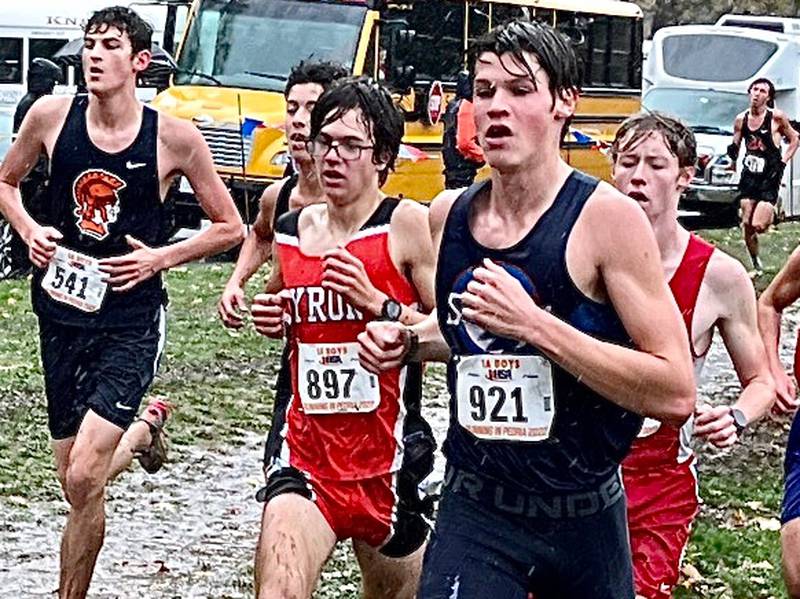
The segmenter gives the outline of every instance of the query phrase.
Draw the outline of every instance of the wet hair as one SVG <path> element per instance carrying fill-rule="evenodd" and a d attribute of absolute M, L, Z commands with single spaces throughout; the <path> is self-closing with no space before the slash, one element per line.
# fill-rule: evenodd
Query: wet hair
<path fill-rule="evenodd" d="M 567 92 L 573 92 L 577 94 L 580 90 L 580 71 L 577 58 L 570 39 L 549 25 L 541 22 L 517 19 L 498 26 L 482 36 L 472 44 L 469 51 L 472 60 L 477 60 L 483 53 L 491 53 L 501 57 L 508 53 L 517 65 L 525 70 L 532 81 L 536 85 L 535 73 L 524 57 L 526 52 L 535 56 L 542 70 L 548 75 L 550 91 L 555 105 L 556 96 L 563 98 Z M 508 73 L 508 67 L 501 62 Z"/>
<path fill-rule="evenodd" d="M 311 114 L 310 127 L 310 139 L 316 138 L 323 127 L 339 119 L 349 110 L 359 110 L 359 119 L 369 133 L 373 147 L 373 163 L 386 162 L 386 168 L 379 173 L 379 184 L 383 185 L 394 166 L 404 131 L 404 119 L 394 102 L 387 88 L 367 77 L 352 77 L 337 81 L 319 97 Z"/>
<path fill-rule="evenodd" d="M 750 83 L 747 92 L 749 93 L 755 85 L 760 84 L 766 85 L 768 88 L 768 96 L 767 107 L 774 108 L 774 103 L 776 91 L 774 85 L 770 79 L 764 78 L 759 78 Z"/>
<path fill-rule="evenodd" d="M 114 26 L 129 37 L 133 55 L 143 50 L 150 50 L 152 41 L 153 28 L 134 11 L 126 7 L 114 6 L 95 11 L 90 17 L 84 28 L 84 33 L 104 32 Z"/>
<path fill-rule="evenodd" d="M 679 168 L 695 166 L 697 159 L 696 141 L 693 132 L 680 120 L 667 114 L 656 111 L 638 113 L 626 119 L 617 130 L 616 135 L 611 147 L 612 159 L 615 163 L 620 153 L 634 148 L 653 132 L 661 134 L 669 150 L 678 160 Z"/>
<path fill-rule="evenodd" d="M 284 91 L 284 95 L 287 99 L 293 86 L 303 84 L 319 84 L 323 89 L 323 91 L 327 90 L 336 80 L 349 76 L 349 73 L 346 68 L 339 64 L 328 61 L 302 61 L 291 69 Z"/>

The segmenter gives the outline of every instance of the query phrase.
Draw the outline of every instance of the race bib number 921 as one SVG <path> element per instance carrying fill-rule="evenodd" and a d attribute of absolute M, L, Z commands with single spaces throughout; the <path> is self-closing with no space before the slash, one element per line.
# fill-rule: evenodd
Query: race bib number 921
<path fill-rule="evenodd" d="M 551 363 L 541 356 L 523 356 L 486 354 L 460 357 L 457 364 L 457 383 L 456 387 L 457 411 L 459 424 L 480 439 L 527 442 L 540 441 L 548 439 L 555 413 Z"/>

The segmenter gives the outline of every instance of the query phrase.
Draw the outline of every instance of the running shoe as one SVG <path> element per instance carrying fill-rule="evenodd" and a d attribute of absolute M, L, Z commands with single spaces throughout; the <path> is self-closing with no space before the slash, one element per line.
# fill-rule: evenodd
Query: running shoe
<path fill-rule="evenodd" d="M 164 425 L 174 409 L 171 403 L 160 397 L 151 397 L 147 407 L 138 419 L 147 423 L 151 434 L 151 441 L 149 446 L 134 453 L 140 464 L 147 473 L 152 474 L 160 470 L 167 458 L 166 434 L 164 430 Z"/>

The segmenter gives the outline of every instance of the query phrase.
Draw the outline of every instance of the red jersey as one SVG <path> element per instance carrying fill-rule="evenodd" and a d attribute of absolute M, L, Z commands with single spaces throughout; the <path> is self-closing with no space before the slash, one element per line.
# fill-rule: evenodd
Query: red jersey
<path fill-rule="evenodd" d="M 323 257 L 304 254 L 300 247 L 298 224 L 301 211 L 295 211 L 279 219 L 275 240 L 285 288 L 291 295 L 291 308 L 288 312 L 292 398 L 287 410 L 283 446 L 280 457 L 282 461 L 316 478 L 332 480 L 358 480 L 382 475 L 400 469 L 403 455 L 404 396 L 406 369 L 392 369 L 375 376 L 362 368 L 358 360 L 357 336 L 374 317 L 359 310 L 338 293 L 322 286 L 323 272 Z M 362 262 L 373 285 L 401 304 L 415 306 L 419 298 L 410 281 L 393 264 L 389 250 L 389 223 L 399 200 L 387 197 L 364 225 L 344 247 Z"/>
<path fill-rule="evenodd" d="M 692 417 L 682 427 L 677 428 L 646 417 L 639 436 L 634 442 L 628 455 L 623 462 L 623 468 L 648 468 L 657 465 L 684 463 L 692 458 L 693 454 L 690 443 L 693 429 Z M 694 363 L 695 379 L 699 379 L 708 349 L 701 355 L 697 353 L 693 344 L 692 322 L 698 296 L 707 267 L 715 247 L 692 233 L 684 255 L 669 284 L 670 288 L 682 315 L 689 337 L 691 351 Z"/>

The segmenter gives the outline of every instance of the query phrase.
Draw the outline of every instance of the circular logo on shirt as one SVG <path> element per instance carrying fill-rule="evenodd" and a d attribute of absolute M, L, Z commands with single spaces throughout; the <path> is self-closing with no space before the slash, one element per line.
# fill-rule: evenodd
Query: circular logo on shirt
<path fill-rule="evenodd" d="M 464 319 L 461 315 L 461 295 L 466 292 L 469 282 L 474 279 L 472 267 L 459 275 L 454 282 L 449 303 L 451 316 L 447 323 L 453 325 L 455 335 L 468 353 L 508 353 L 518 350 L 524 346 L 524 342 L 496 335 L 471 322 Z M 515 265 L 504 263 L 499 263 L 505 270 L 521 283 L 523 289 L 532 296 L 535 302 L 539 303 L 534 284 L 528 275 L 521 269 Z M 456 318 L 452 318 L 454 312 L 457 314 Z"/>

